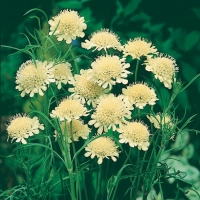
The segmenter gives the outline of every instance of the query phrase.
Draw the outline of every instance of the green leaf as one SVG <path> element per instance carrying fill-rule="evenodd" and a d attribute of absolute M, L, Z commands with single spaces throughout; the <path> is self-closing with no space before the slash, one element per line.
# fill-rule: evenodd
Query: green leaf
<path fill-rule="evenodd" d="M 127 16 L 133 13 L 134 13 L 134 12 L 138 7 L 138 6 L 141 1 L 142 0 L 133 0 L 129 2 L 126 6 L 124 10 L 124 16 Z"/>
<path fill-rule="evenodd" d="M 199 19 L 200 17 L 200 9 L 194 8 L 192 10 Z"/>
<path fill-rule="evenodd" d="M 194 78 L 197 74 L 196 70 L 189 64 L 185 62 L 182 61 L 181 63 L 181 67 L 184 78 L 189 82 Z"/>
<path fill-rule="evenodd" d="M 184 46 L 186 51 L 188 51 L 192 49 L 194 46 L 195 48 L 195 46 L 198 42 L 200 38 L 200 32 L 196 31 L 192 31 L 191 33 L 186 36 L 185 41 L 185 46 Z"/>

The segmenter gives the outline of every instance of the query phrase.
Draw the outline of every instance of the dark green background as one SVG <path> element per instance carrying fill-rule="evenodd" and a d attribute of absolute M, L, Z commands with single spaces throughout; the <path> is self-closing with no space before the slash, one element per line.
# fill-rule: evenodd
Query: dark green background
<path fill-rule="evenodd" d="M 86 19 L 88 26 L 85 39 L 93 32 L 102 28 L 109 28 L 119 35 L 123 43 L 129 39 L 140 36 L 152 41 L 159 51 L 170 55 L 176 59 L 179 69 L 179 75 L 181 80 L 186 84 L 196 75 L 200 72 L 200 1 L 198 0 L 112 0 L 65 1 L 47 0 L 22 0 L 18 1 L 14 0 L 1 0 L 1 44 L 22 48 L 26 45 L 26 39 L 21 33 L 25 32 L 25 26 L 29 29 L 35 27 L 36 23 L 27 16 L 23 16 L 27 11 L 33 8 L 40 8 L 44 10 L 49 17 L 56 14 L 62 9 L 70 8 L 78 11 Z M 18 97 L 19 93 L 15 89 L 15 80 L 16 72 L 21 64 L 29 58 L 21 54 L 14 56 L 7 56 L 15 52 L 5 48 L 1 48 L 1 153 L 5 154 L 13 149 L 6 141 L 6 136 L 4 124 L 8 116 L 12 115 L 18 112 L 22 112 L 22 105 L 25 100 Z M 179 95 L 176 101 L 179 106 L 177 110 L 177 117 L 182 118 L 186 110 L 186 117 L 197 114 L 194 120 L 189 126 L 191 128 L 200 130 L 200 78 L 198 78 L 190 87 Z M 14 179 L 7 172 L 12 173 L 8 167 L 9 163 L 2 162 L 0 170 L 1 175 L 7 183 L 2 186 L 5 189 L 14 185 Z M 190 163 L 199 168 L 200 136 L 191 133 L 191 137 L 190 141 L 194 144 L 196 152 Z"/>

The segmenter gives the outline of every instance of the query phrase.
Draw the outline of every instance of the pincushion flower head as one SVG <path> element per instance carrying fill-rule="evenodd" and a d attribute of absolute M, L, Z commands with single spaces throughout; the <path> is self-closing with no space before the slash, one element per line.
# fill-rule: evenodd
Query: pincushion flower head
<path fill-rule="evenodd" d="M 148 71 L 152 71 L 155 77 L 155 78 L 160 80 L 160 82 L 163 82 L 164 86 L 169 89 L 173 88 L 172 87 L 173 78 L 175 78 L 175 72 L 179 71 L 178 70 L 178 67 L 176 67 L 176 63 L 175 59 L 169 56 L 164 56 L 163 54 L 159 54 L 157 57 L 153 58 L 148 58 L 145 62 L 146 68 L 144 68 Z"/>
<path fill-rule="evenodd" d="M 91 156 L 92 160 L 95 156 L 98 158 L 98 164 L 102 164 L 104 158 L 110 159 L 109 158 L 110 156 L 114 163 L 117 159 L 115 158 L 118 157 L 120 152 L 119 153 L 118 147 L 113 140 L 109 137 L 100 137 L 90 142 L 85 148 L 86 152 L 87 151 L 84 155 L 87 157 Z"/>
<path fill-rule="evenodd" d="M 85 40 L 85 42 L 81 44 L 83 48 L 88 49 L 94 48 L 93 52 L 94 51 L 97 50 L 99 51 L 103 49 L 107 52 L 107 49 L 112 48 L 121 51 L 123 47 L 122 46 L 117 35 L 108 29 L 102 29 L 96 32 L 91 35 L 89 40 Z"/>
<path fill-rule="evenodd" d="M 133 60 L 134 59 L 139 59 L 143 56 L 151 56 L 153 54 L 157 54 L 157 50 L 155 46 L 152 45 L 152 43 L 147 41 L 146 39 L 138 37 L 133 40 L 129 40 L 124 46 L 123 51 L 124 56 L 131 56 Z"/>
<path fill-rule="evenodd" d="M 149 86 L 145 83 L 136 83 L 132 85 L 131 85 L 126 88 L 123 88 L 122 91 L 123 94 L 128 97 L 129 101 L 137 107 L 141 109 L 143 109 L 147 104 L 151 105 L 155 105 L 156 100 L 158 100 L 156 96 L 156 94 L 153 88 L 147 87 Z"/>
<path fill-rule="evenodd" d="M 98 128 L 98 134 L 100 134 L 104 132 L 106 132 L 111 128 L 115 131 L 122 123 L 126 123 L 126 118 L 129 119 L 131 118 L 131 114 L 130 110 L 133 110 L 133 108 L 125 97 L 121 95 L 117 97 L 112 94 L 108 94 L 110 95 L 105 95 L 100 97 L 95 111 L 91 116 L 92 120 L 88 121 L 89 125 L 94 125 L 95 128 Z"/>
<path fill-rule="evenodd" d="M 39 133 L 41 131 L 39 130 L 44 130 L 44 125 L 39 123 L 39 121 L 37 117 L 35 117 L 31 118 L 25 115 L 24 115 L 19 114 L 11 118 L 8 124 L 6 129 L 8 134 L 8 138 L 9 138 L 13 139 L 10 141 L 16 140 L 16 142 L 21 142 L 24 144 L 28 143 L 27 142 L 26 139 L 29 137 Z"/>
<path fill-rule="evenodd" d="M 150 134 L 148 128 L 143 122 L 138 121 L 133 121 L 121 126 L 121 128 L 117 131 L 120 133 L 119 138 L 120 138 L 119 142 L 122 143 L 130 143 L 128 144 L 132 147 L 138 146 L 138 149 L 141 150 L 146 151 L 148 148 L 150 143 L 149 142 L 149 136 Z"/>
<path fill-rule="evenodd" d="M 107 55 L 106 56 L 102 56 L 98 57 L 92 64 L 91 63 L 92 69 L 89 70 L 89 74 L 88 78 L 97 83 L 104 88 L 110 87 L 108 88 L 111 89 L 113 85 L 114 85 L 117 83 L 127 84 L 128 83 L 127 76 L 132 72 L 127 71 L 126 69 L 130 67 L 130 64 L 126 63 L 125 62 L 125 58 L 121 59 L 117 56 L 113 56 Z"/>
<path fill-rule="evenodd" d="M 152 124 L 153 122 L 154 127 L 158 129 L 165 128 L 163 127 L 168 128 L 173 127 L 174 123 L 173 125 L 171 117 L 168 114 L 158 113 L 154 116 L 152 115 L 148 116 L 147 114 L 147 117 Z"/>
<path fill-rule="evenodd" d="M 79 141 L 79 139 L 80 137 L 84 139 L 87 139 L 88 135 L 89 135 L 90 131 L 89 127 L 87 125 L 83 124 L 84 123 L 80 120 L 73 119 L 71 122 L 62 121 L 60 125 L 61 129 L 63 135 L 67 134 L 68 142 L 71 143 L 73 141 Z M 55 130 L 55 135 L 58 136 L 57 130 L 56 132 Z"/>
<path fill-rule="evenodd" d="M 60 41 L 65 40 L 67 44 L 70 44 L 72 40 L 75 40 L 77 36 L 82 38 L 85 35 L 83 31 L 87 28 L 87 25 L 85 23 L 84 17 L 80 17 L 78 13 L 76 11 L 68 10 L 62 10 L 58 15 L 54 17 L 48 22 L 50 26 L 50 30 L 49 34 L 52 35 L 56 35 L 58 41 Z"/>
<path fill-rule="evenodd" d="M 59 118 L 60 122 L 61 121 L 67 120 L 65 121 L 69 122 L 73 119 L 78 119 L 82 116 L 87 116 L 88 114 L 88 113 L 87 109 L 83 106 L 79 100 L 77 100 L 69 98 L 64 98 L 57 107 L 53 110 L 52 111 L 50 115 L 53 118 Z"/>
<path fill-rule="evenodd" d="M 69 88 L 69 91 L 73 93 L 71 96 L 72 98 L 76 99 L 80 99 L 83 104 L 84 104 L 86 101 L 88 105 L 92 104 L 93 107 L 96 107 L 96 102 L 98 98 L 106 92 L 107 91 L 96 83 L 90 80 L 88 80 L 88 70 L 81 70 L 80 73 L 75 75 L 74 78 L 70 78 L 70 82 L 68 82 L 74 86 L 73 88 Z"/>
<path fill-rule="evenodd" d="M 32 97 L 37 93 L 42 96 L 44 95 L 44 91 L 46 91 L 47 87 L 51 82 L 55 82 L 54 76 L 53 73 L 54 69 L 53 68 L 53 63 L 47 63 L 47 61 L 44 61 L 44 62 L 36 60 L 35 63 L 31 60 L 28 60 L 20 66 L 19 70 L 17 71 L 16 82 L 17 86 L 16 87 L 20 92 L 21 90 L 21 97 L 24 97 L 26 93 L 27 94 L 29 94 L 31 98 Z"/>
<path fill-rule="evenodd" d="M 73 76 L 71 72 L 71 64 L 67 62 L 65 63 L 60 63 L 55 65 L 54 68 L 54 72 L 53 72 L 56 84 L 58 89 L 61 89 L 61 84 L 64 83 L 62 84 L 67 84 L 68 80 L 69 82 L 69 77 L 72 77 Z"/>

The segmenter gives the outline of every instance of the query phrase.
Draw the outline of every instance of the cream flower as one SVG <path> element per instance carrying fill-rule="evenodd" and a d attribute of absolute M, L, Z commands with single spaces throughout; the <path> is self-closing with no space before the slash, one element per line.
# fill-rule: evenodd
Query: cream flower
<path fill-rule="evenodd" d="M 64 83 L 62 84 L 67 84 L 68 80 L 69 82 L 69 77 L 72 77 L 73 76 L 71 72 L 71 64 L 67 62 L 66 63 L 62 63 L 58 64 L 55 65 L 54 68 L 55 69 L 53 73 L 54 75 L 56 84 L 58 89 L 61 89 L 61 84 Z"/>
<path fill-rule="evenodd" d="M 133 59 L 139 59 L 143 56 L 148 56 L 152 54 L 157 54 L 157 49 L 152 44 L 152 43 L 147 41 L 146 39 L 138 37 L 133 40 L 129 40 L 124 46 L 123 52 L 124 56 L 126 56 L 130 55 L 132 58 Z"/>
<path fill-rule="evenodd" d="M 112 94 L 108 94 L 110 95 L 105 95 L 101 97 L 100 98 L 95 112 L 91 116 L 92 120 L 91 120 L 87 123 L 90 125 L 94 125 L 95 128 L 98 128 L 98 134 L 100 134 L 104 132 L 106 132 L 111 128 L 115 131 L 118 127 L 122 125 L 122 123 L 126 123 L 126 118 L 130 119 L 131 118 L 131 114 L 130 110 L 133 110 L 133 108 L 125 97 L 121 95 L 117 97 Z"/>
<path fill-rule="evenodd" d="M 16 81 L 17 86 L 15 87 L 20 91 L 22 91 L 21 96 L 22 97 L 26 96 L 24 95 L 26 94 L 30 94 L 30 97 L 33 97 L 35 93 L 40 93 L 38 94 L 42 96 L 44 95 L 43 91 L 46 91 L 47 87 L 51 82 L 55 82 L 55 80 L 53 74 L 54 69 L 52 68 L 53 64 L 51 63 L 48 64 L 46 61 L 43 62 L 36 60 L 35 63 L 31 60 L 29 60 L 24 63 L 21 66 L 17 72 Z"/>
<path fill-rule="evenodd" d="M 88 70 L 81 70 L 80 73 L 80 75 L 76 74 L 73 79 L 71 77 L 69 83 L 73 85 L 74 86 L 73 88 L 69 88 L 69 91 L 74 93 L 70 96 L 75 99 L 80 99 L 83 104 L 84 104 L 86 101 L 88 105 L 92 104 L 93 107 L 96 107 L 96 102 L 99 97 L 106 92 L 106 90 L 97 84 L 92 81 L 87 79 L 88 75 Z"/>
<path fill-rule="evenodd" d="M 50 35 L 56 35 L 58 41 L 60 41 L 65 40 L 67 44 L 70 44 L 72 40 L 75 40 L 77 36 L 82 38 L 85 35 L 83 31 L 84 30 L 88 27 L 87 26 L 84 21 L 84 17 L 80 17 L 76 11 L 67 10 L 63 10 L 56 16 L 51 19 L 53 20 L 49 20 L 50 28 Z"/>
<path fill-rule="evenodd" d="M 122 50 L 122 46 L 117 35 L 108 29 L 102 29 L 96 32 L 91 35 L 89 40 L 87 40 L 83 43 L 81 43 L 82 47 L 86 49 L 90 49 L 94 47 L 94 49 L 93 51 L 97 50 L 99 51 L 103 49 L 106 51 L 108 50 L 106 49 L 112 48 L 120 51 Z"/>
<path fill-rule="evenodd" d="M 18 114 L 10 119 L 9 124 L 8 124 L 6 129 L 8 133 L 8 138 L 12 138 L 11 142 L 16 139 L 16 142 L 21 142 L 24 144 L 28 143 L 27 142 L 26 139 L 30 136 L 34 136 L 32 135 L 37 134 L 41 131 L 39 130 L 44 130 L 44 125 L 39 123 L 39 121 L 37 117 L 35 117 L 31 118 L 25 115 L 22 115 Z"/>
<path fill-rule="evenodd" d="M 115 158 L 119 156 L 119 154 L 118 147 L 112 139 L 108 137 L 100 137 L 90 142 L 85 148 L 86 152 L 87 151 L 84 155 L 87 157 L 91 156 L 92 160 L 96 155 L 98 159 L 98 164 L 102 164 L 104 158 L 110 159 L 109 158 L 110 156 L 114 163 L 117 159 Z"/>
<path fill-rule="evenodd" d="M 93 68 L 88 71 L 89 75 L 88 78 L 97 83 L 104 88 L 110 87 L 108 88 L 111 89 L 113 85 L 114 85 L 117 83 L 127 84 L 128 82 L 127 78 L 126 80 L 128 74 L 132 73 L 126 70 L 126 69 L 130 67 L 130 64 L 126 63 L 125 62 L 125 58 L 121 59 L 117 56 L 112 56 L 108 55 L 106 56 L 102 56 L 98 57 L 91 65 L 92 67 Z"/>
<path fill-rule="evenodd" d="M 171 89 L 172 85 L 172 83 L 175 73 L 176 72 L 178 71 L 178 67 L 176 67 L 176 62 L 173 57 L 167 56 L 163 56 L 163 54 L 159 54 L 157 57 L 153 58 L 148 58 L 145 62 L 146 67 L 145 69 L 154 73 L 156 79 L 158 79 L 163 83 L 166 88 Z"/>
<path fill-rule="evenodd" d="M 166 114 L 165 115 L 160 113 L 158 113 L 154 116 L 148 116 L 147 114 L 147 117 L 151 123 L 153 123 L 155 128 L 160 129 L 165 127 L 170 128 L 168 127 L 173 127 L 174 123 L 173 125 L 172 120 L 170 116 Z"/>
<path fill-rule="evenodd" d="M 155 105 L 155 101 L 158 100 L 156 96 L 156 94 L 153 88 L 148 87 L 147 84 L 143 83 L 138 83 L 127 87 L 126 89 L 122 89 L 122 93 L 126 96 L 127 96 L 131 103 L 134 104 L 135 104 L 135 106 L 141 109 L 143 109 L 146 105 L 147 104 L 151 105 Z"/>
<path fill-rule="evenodd" d="M 62 133 L 64 136 L 66 132 L 68 140 L 69 144 L 70 143 L 73 141 L 71 140 L 75 141 L 79 141 L 79 139 L 80 137 L 84 139 L 88 139 L 87 138 L 90 132 L 90 130 L 88 126 L 83 124 L 83 122 L 79 120 L 74 119 L 70 122 L 64 122 L 66 121 L 61 122 L 60 126 L 61 128 Z M 56 132 L 55 130 L 55 135 L 58 136 L 57 130 Z M 72 129 L 72 134 L 71 131 L 71 127 Z M 70 126 L 72 125 L 72 127 Z M 73 140 L 72 138 L 73 136 Z M 70 124 L 71 122 L 71 125 Z"/>
<path fill-rule="evenodd" d="M 86 108 L 81 104 L 79 100 L 69 99 L 71 98 L 66 98 L 62 100 L 58 106 L 54 109 L 50 115 L 52 118 L 56 118 L 57 117 L 62 121 L 67 120 L 65 121 L 69 122 L 73 119 L 78 119 L 82 116 L 87 116 L 88 114 Z"/>
<path fill-rule="evenodd" d="M 130 143 L 128 144 L 132 147 L 138 146 L 138 149 L 141 150 L 141 149 L 145 151 L 148 149 L 150 143 L 149 142 L 149 131 L 146 125 L 145 125 L 141 122 L 140 122 L 132 121 L 134 122 L 130 122 L 125 125 L 121 125 L 123 126 L 117 131 L 122 134 L 119 135 L 120 140 L 118 141 L 121 143 Z"/>

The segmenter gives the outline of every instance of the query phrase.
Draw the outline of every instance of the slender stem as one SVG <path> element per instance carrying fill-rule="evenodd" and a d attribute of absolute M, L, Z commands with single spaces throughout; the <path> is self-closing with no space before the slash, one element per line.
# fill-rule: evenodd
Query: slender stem
<path fill-rule="evenodd" d="M 136 109 L 138 110 L 138 117 L 140 120 L 140 108 Z"/>
<path fill-rule="evenodd" d="M 30 192 L 30 179 L 31 181 L 30 174 L 30 165 L 31 151 L 31 147 L 29 147 L 29 155 L 28 164 L 27 168 L 28 168 L 26 172 L 27 180 L 27 197 L 29 200 L 30 196 L 29 198 Z"/>
<path fill-rule="evenodd" d="M 160 135 L 158 132 L 157 137 L 155 143 L 153 145 L 152 153 L 151 153 L 148 164 L 146 170 L 147 172 L 156 166 L 157 166 L 158 159 L 157 161 L 156 157 L 157 159 L 156 154 L 156 149 L 159 141 L 159 137 Z M 153 173 L 151 177 L 149 177 L 148 181 L 147 179 L 148 185 L 146 186 L 144 186 L 143 199 L 144 200 L 146 199 L 150 189 L 151 184 L 154 179 L 155 175 L 155 173 Z M 159 151 L 160 153 L 160 150 Z"/>
<path fill-rule="evenodd" d="M 160 190 L 160 194 L 161 194 L 161 199 L 164 199 L 164 196 L 163 195 L 162 187 L 161 187 L 160 178 L 159 178 L 158 183 L 159 183 L 159 190 Z M 160 175 L 160 172 L 159 172 Z M 160 176 L 159 177 L 160 177 Z"/>
<path fill-rule="evenodd" d="M 119 183 L 119 179 L 118 181 L 117 179 L 116 184 L 113 194 L 112 200 L 116 199 L 115 198 L 115 197 Z M 131 149 L 132 150 L 130 146 L 128 155 L 123 165 L 121 166 L 125 166 L 130 157 L 131 153 Z M 117 177 L 120 177 L 121 173 L 120 175 Z"/>
<path fill-rule="evenodd" d="M 137 80 L 137 76 L 139 63 L 139 59 L 137 59 L 135 73 L 135 83 Z"/>
<path fill-rule="evenodd" d="M 101 188 L 101 182 L 102 168 L 101 163 L 99 166 L 99 172 L 97 176 L 97 187 L 95 196 L 95 200 L 99 199 Z"/>
<path fill-rule="evenodd" d="M 105 183 L 107 184 L 108 183 L 107 178 L 108 180 L 108 173 L 109 169 L 110 159 L 108 159 L 106 168 L 105 179 Z M 104 194 L 104 192 L 106 189 L 106 187 L 105 187 L 103 188 L 102 189 L 102 194 Z M 102 195 L 101 200 L 103 200 L 104 195 Z M 107 185 L 106 184 L 106 186 L 107 186 Z"/>
<path fill-rule="evenodd" d="M 135 189 L 136 187 L 135 191 L 135 195 L 134 193 L 135 196 L 135 200 L 137 198 L 137 194 L 140 183 L 141 177 L 141 172 L 143 171 L 139 170 L 138 177 L 139 175 L 137 183 Z M 140 151 L 141 150 L 137 149 L 137 163 L 139 163 L 140 157 Z"/>
<path fill-rule="evenodd" d="M 69 174 L 70 184 L 70 190 L 71 200 L 76 200 L 75 192 L 74 179 L 73 170 L 73 166 L 71 158 L 70 150 L 70 146 L 68 142 L 68 135 L 66 127 L 65 128 L 63 140 L 64 143 L 63 148 L 64 146 L 63 153 L 65 159 L 65 163 L 67 170 Z"/>
<path fill-rule="evenodd" d="M 75 72 L 78 74 L 79 74 L 79 70 L 80 71 L 76 61 L 75 60 L 74 52 L 71 50 L 71 55 L 73 59 L 75 68 Z"/>
<path fill-rule="evenodd" d="M 78 163 L 77 156 L 74 157 L 75 165 L 75 171 L 76 179 L 75 177 L 76 181 L 76 194 L 78 197 L 78 190 L 80 192 L 79 188 L 78 173 Z M 75 155 L 76 151 L 74 140 L 72 129 L 72 120 L 70 123 L 70 134 L 72 142 L 73 155 L 74 153 Z M 81 196 L 80 193 L 79 195 Z"/>

